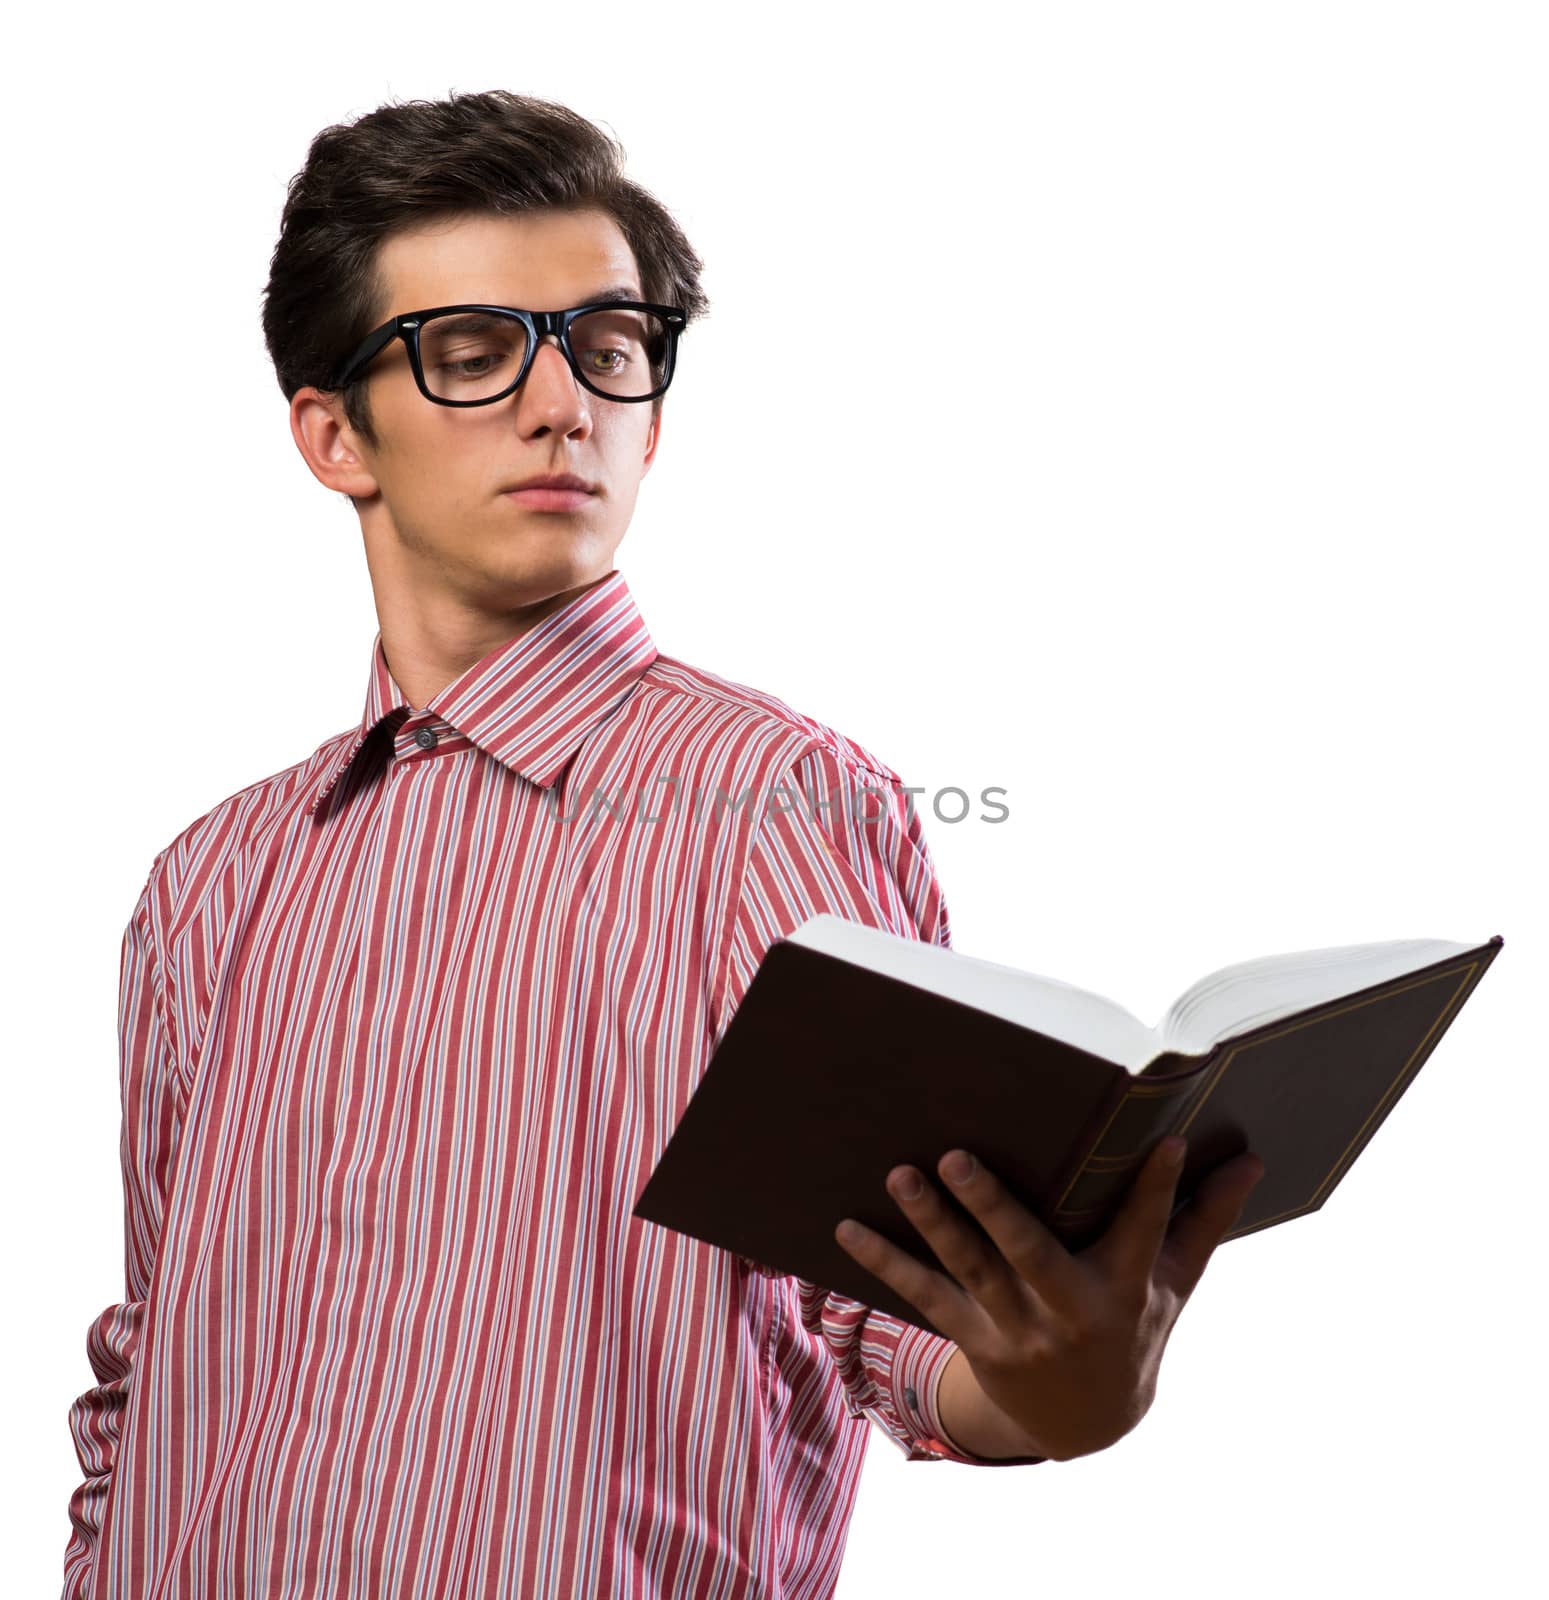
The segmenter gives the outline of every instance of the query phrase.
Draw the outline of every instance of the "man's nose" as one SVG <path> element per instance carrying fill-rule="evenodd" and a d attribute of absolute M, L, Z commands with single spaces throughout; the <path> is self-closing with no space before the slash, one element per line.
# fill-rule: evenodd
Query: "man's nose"
<path fill-rule="evenodd" d="M 539 348 L 534 351 L 533 359 L 523 386 L 528 386 L 540 360 L 544 355 L 544 346 L 551 345 L 555 352 L 558 364 L 564 376 L 570 379 L 573 385 L 579 389 L 579 385 L 574 385 L 574 375 L 561 345 L 559 335 L 550 333 L 539 336 Z"/>

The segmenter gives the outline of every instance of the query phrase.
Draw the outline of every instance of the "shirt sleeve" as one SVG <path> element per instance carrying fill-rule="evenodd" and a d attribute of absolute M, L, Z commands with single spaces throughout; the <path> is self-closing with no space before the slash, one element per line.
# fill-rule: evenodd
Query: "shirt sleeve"
<path fill-rule="evenodd" d="M 728 945 L 713 1025 L 718 1042 L 768 949 L 809 917 L 823 912 L 950 948 L 950 918 L 912 797 L 898 774 L 863 764 L 843 750 L 820 743 L 800 757 L 770 795 L 755 834 Z M 979 1465 L 1011 1465 L 1044 1457 L 989 1460 L 966 1453 L 948 1440 L 936 1409 L 940 1377 L 957 1347 L 953 1341 L 815 1284 L 796 1278 L 796 1301 L 801 1323 L 831 1354 L 848 1412 L 869 1417 L 910 1461 L 947 1459 Z M 768 1277 L 784 1276 L 740 1256 L 744 1268 Z"/>
<path fill-rule="evenodd" d="M 91 1589 L 104 1512 L 113 1476 L 174 1155 L 184 1109 L 171 1068 L 173 1057 L 163 1020 L 159 960 L 149 914 L 155 866 L 121 940 L 118 1016 L 125 1279 L 125 1298 L 107 1306 L 87 1329 L 87 1356 L 98 1382 L 71 1402 L 69 1423 L 83 1477 L 68 1505 L 71 1533 L 65 1556 L 63 1600 L 83 1600 Z"/>

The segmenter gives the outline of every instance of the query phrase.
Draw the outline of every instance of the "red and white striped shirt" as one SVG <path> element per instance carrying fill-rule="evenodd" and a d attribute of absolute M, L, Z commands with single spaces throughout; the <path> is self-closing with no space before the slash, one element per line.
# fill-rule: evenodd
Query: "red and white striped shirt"
<path fill-rule="evenodd" d="M 934 1399 L 952 1342 L 630 1214 L 764 951 L 819 910 L 949 946 L 947 910 L 903 780 L 864 749 L 770 696 L 660 654 L 617 570 L 412 709 L 375 639 L 363 718 L 298 764 L 238 792 L 189 825 L 156 858 L 122 940 L 120 1023 L 127 1294 L 92 1323 L 87 1350 L 98 1384 L 74 1401 L 69 1418 L 85 1479 L 71 1500 L 65 1595 L 131 1600 L 390 1600 L 619 1596 L 796 1599 L 832 1594 L 871 1420 L 912 1460 L 977 1460 L 944 1443 Z"/>

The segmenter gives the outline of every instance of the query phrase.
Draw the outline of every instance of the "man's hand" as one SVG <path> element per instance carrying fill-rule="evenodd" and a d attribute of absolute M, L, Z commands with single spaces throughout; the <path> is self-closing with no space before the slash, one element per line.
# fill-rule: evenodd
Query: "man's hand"
<path fill-rule="evenodd" d="M 1216 1246 L 1239 1218 L 1248 1194 L 1263 1174 L 1263 1161 L 1247 1152 L 1212 1169 L 1168 1228 L 1182 1164 L 1168 1165 L 1166 1138 L 1150 1153 L 1107 1232 L 1077 1256 L 1066 1250 L 1056 1236 L 965 1151 L 948 1151 L 937 1171 L 988 1234 L 988 1239 L 946 1205 L 938 1191 L 908 1165 L 888 1173 L 888 1190 L 947 1271 L 936 1272 L 852 1218 L 838 1224 L 835 1237 L 851 1256 L 918 1309 L 961 1350 L 983 1395 L 1024 1437 L 1026 1453 L 1061 1460 L 1104 1449 L 1135 1427 L 1152 1404 L 1161 1357 L 1169 1334 Z"/>

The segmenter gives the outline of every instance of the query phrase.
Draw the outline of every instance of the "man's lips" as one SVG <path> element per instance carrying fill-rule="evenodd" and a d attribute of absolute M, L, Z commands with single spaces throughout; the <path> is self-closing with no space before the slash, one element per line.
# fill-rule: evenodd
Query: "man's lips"
<path fill-rule="evenodd" d="M 598 486 L 577 474 L 565 473 L 534 474 L 503 487 L 505 492 L 542 488 L 584 491 L 595 491 Z"/>
<path fill-rule="evenodd" d="M 504 490 L 504 497 L 529 509 L 544 511 L 569 511 L 578 509 L 588 504 L 594 497 L 591 492 L 582 489 L 541 487 Z"/>

